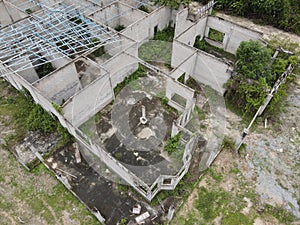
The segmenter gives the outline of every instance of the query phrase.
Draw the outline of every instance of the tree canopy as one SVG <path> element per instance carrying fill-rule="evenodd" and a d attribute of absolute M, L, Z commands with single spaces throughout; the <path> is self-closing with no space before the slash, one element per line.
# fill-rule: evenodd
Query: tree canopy
<path fill-rule="evenodd" d="M 237 50 L 236 55 L 238 59 L 237 68 L 237 72 L 246 78 L 257 80 L 261 77 L 265 77 L 268 80 L 272 79 L 271 78 L 271 73 L 270 64 L 272 56 L 272 54 L 271 50 L 264 46 L 259 42 L 250 40 L 251 41 L 246 42 L 242 42 Z"/>
<path fill-rule="evenodd" d="M 300 62 L 296 55 L 290 56 L 282 52 L 278 54 L 277 58 L 273 64 L 271 64 L 272 60 L 272 53 L 276 48 L 269 46 L 268 47 L 264 46 L 259 42 L 251 40 L 246 42 L 242 42 L 237 50 L 236 56 L 238 60 L 236 66 L 237 75 L 235 76 L 226 83 L 227 92 L 225 96 L 229 105 L 239 112 L 244 116 L 253 116 L 256 111 L 264 101 L 268 93 L 271 89 L 275 82 L 286 69 L 289 63 L 295 66 Z M 287 85 L 283 84 L 274 96 L 264 115 L 269 116 L 274 114 L 281 110 L 286 93 L 286 89 Z"/>
<path fill-rule="evenodd" d="M 261 23 L 269 24 L 279 28 L 299 34 L 300 34 L 300 0 L 218 0 L 217 8 L 228 12 L 235 15 L 242 16 L 257 20 Z"/>

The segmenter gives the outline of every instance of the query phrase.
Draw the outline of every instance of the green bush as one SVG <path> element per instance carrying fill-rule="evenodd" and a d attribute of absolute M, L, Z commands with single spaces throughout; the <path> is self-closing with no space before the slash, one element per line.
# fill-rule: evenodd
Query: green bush
<path fill-rule="evenodd" d="M 181 133 L 178 133 L 178 134 L 170 138 L 169 139 L 166 144 L 164 148 L 168 153 L 168 154 L 172 154 L 176 149 L 177 151 L 180 144 L 181 137 Z"/>
<path fill-rule="evenodd" d="M 41 105 L 36 104 L 31 111 L 27 119 L 27 126 L 28 130 L 37 131 L 41 131 L 45 133 L 49 133 L 55 131 L 56 129 L 56 123 L 53 117 L 40 106 Z"/>

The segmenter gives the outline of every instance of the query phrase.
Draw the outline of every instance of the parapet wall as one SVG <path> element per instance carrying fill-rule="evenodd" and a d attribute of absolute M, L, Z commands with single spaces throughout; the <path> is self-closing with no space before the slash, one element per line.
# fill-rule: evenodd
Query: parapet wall
<path fill-rule="evenodd" d="M 260 40 L 261 39 L 263 34 L 241 26 L 225 20 L 221 18 L 212 16 L 209 16 L 208 19 L 205 31 L 205 37 L 208 37 L 209 31 L 211 28 L 221 32 L 224 33 L 224 37 L 223 42 L 222 42 L 220 47 L 224 49 L 226 51 L 235 54 L 237 49 L 242 41 L 256 40 Z"/>

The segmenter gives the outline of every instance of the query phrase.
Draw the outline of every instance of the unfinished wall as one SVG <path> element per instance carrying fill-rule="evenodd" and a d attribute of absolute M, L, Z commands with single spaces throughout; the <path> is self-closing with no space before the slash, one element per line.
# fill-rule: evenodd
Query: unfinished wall
<path fill-rule="evenodd" d="M 33 83 L 39 79 L 38 75 L 35 70 L 29 58 L 25 53 L 24 55 L 20 56 L 20 57 L 22 61 L 26 61 L 23 63 L 18 64 L 20 65 L 15 66 L 11 66 L 11 67 L 14 71 L 18 71 L 19 76 L 20 75 L 26 80 L 31 83 Z M 23 70 L 20 69 L 23 67 L 30 67 L 30 68 Z M 25 66 L 28 65 L 30 66 Z"/>
<path fill-rule="evenodd" d="M 152 13 L 128 27 L 122 31 L 123 34 L 138 42 L 138 43 L 142 43 L 142 42 L 150 39 L 153 38 L 154 34 L 154 29 L 156 26 L 158 30 L 162 30 L 168 26 L 172 18 L 172 10 L 168 8 L 164 7 L 158 9 L 155 13 Z"/>
<path fill-rule="evenodd" d="M 222 87 L 227 81 L 230 77 L 230 75 L 227 71 L 229 67 L 228 65 L 219 59 L 205 52 L 201 51 L 189 46 L 179 42 L 176 39 L 173 43 L 172 59 L 171 66 L 177 69 L 171 72 L 171 77 L 177 78 L 184 72 L 192 77 L 198 81 L 202 83 L 210 86 L 214 89 L 221 93 L 222 93 L 226 90 Z"/>
<path fill-rule="evenodd" d="M 116 3 L 113 4 L 108 6 L 90 15 L 90 17 L 94 19 L 94 20 L 111 27 L 113 28 L 117 27 L 120 23 L 120 21 L 118 17 L 119 13 L 119 11 L 118 7 Z"/>
<path fill-rule="evenodd" d="M 177 40 L 186 44 L 190 46 L 193 46 L 195 41 L 196 36 L 199 36 L 204 37 L 205 32 L 206 28 L 207 18 L 209 17 L 204 17 L 200 19 L 197 22 L 187 29 L 182 34 L 177 37 Z M 185 21 L 189 22 L 188 20 Z"/>
<path fill-rule="evenodd" d="M 56 104 L 61 104 L 65 101 L 66 101 L 73 95 L 81 88 L 81 86 L 74 63 L 72 63 L 58 70 L 54 73 L 47 76 L 36 82 L 34 85 L 43 95 L 52 101 L 58 103 Z"/>
<path fill-rule="evenodd" d="M 208 37 L 210 27 L 225 34 L 223 41 L 224 42 L 220 44 L 222 45 L 216 47 L 222 47 L 224 50 L 234 54 L 242 41 L 247 41 L 251 39 L 254 40 L 258 40 L 262 37 L 262 33 L 257 32 L 230 22 L 218 17 L 210 16 L 208 17 L 207 26 L 205 32 L 205 37 Z"/>
<path fill-rule="evenodd" d="M 172 52 L 171 65 L 173 68 L 177 68 L 183 63 L 187 60 L 198 51 L 196 49 L 183 44 L 176 40 L 174 40 L 173 43 L 172 48 Z M 189 68 L 189 69 L 194 67 L 194 65 L 190 60 L 188 64 Z M 184 69 L 183 67 L 182 69 Z M 188 72 L 187 70 L 186 72 Z"/>
<path fill-rule="evenodd" d="M 118 5 L 118 6 L 120 10 L 121 17 L 120 18 L 120 22 L 119 20 L 120 25 L 125 25 L 123 26 L 127 27 L 130 25 L 143 18 L 148 14 L 142 11 L 138 10 L 125 5 L 119 2 Z"/>
<path fill-rule="evenodd" d="M 79 127 L 83 123 L 89 119 L 95 114 L 108 104 L 109 102 L 113 100 L 114 96 L 113 90 L 111 84 L 109 75 L 106 75 L 99 78 L 92 83 L 90 85 L 83 89 L 75 95 L 67 102 L 63 106 L 63 112 L 64 116 L 70 123 L 76 127 Z"/>
<path fill-rule="evenodd" d="M 128 48 L 129 47 L 135 43 L 131 40 L 121 35 L 119 35 L 119 40 L 115 42 L 108 44 L 104 45 L 104 49 L 105 53 L 110 54 L 108 55 L 113 56 Z"/>
<path fill-rule="evenodd" d="M 0 1 L 0 27 L 3 27 L 12 23 L 13 21 L 13 19 L 7 11 L 5 4 L 3 1 Z"/>
<path fill-rule="evenodd" d="M 81 85 L 81 87 L 84 88 L 87 86 L 99 77 L 108 73 L 106 71 L 94 62 L 87 58 L 81 58 L 77 60 L 76 59 L 75 64 L 76 69 Z"/>
<path fill-rule="evenodd" d="M 195 25 L 196 24 L 192 22 L 188 20 L 187 21 L 188 13 L 188 9 L 183 9 L 183 10 L 177 13 L 176 18 L 176 22 L 175 33 L 174 37 L 176 37 L 176 38 L 183 33 L 188 29 Z"/>
<path fill-rule="evenodd" d="M 225 88 L 223 86 L 228 80 L 230 78 L 230 74 L 227 71 L 229 67 L 229 66 L 217 58 L 206 53 L 198 50 L 196 62 L 194 67 L 194 71 L 191 75 L 193 78 L 202 83 L 208 85 L 217 91 L 223 94 L 225 92 Z"/>
<path fill-rule="evenodd" d="M 169 100 L 168 104 L 170 105 L 179 111 L 182 112 L 188 107 L 190 106 L 192 101 L 193 101 L 194 92 L 195 91 L 190 88 L 174 80 L 169 78 L 167 81 L 166 86 L 166 96 Z M 184 104 L 177 104 L 179 103 L 173 100 L 172 100 L 175 94 L 179 95 L 180 96 L 185 99 L 186 103 Z"/>
<path fill-rule="evenodd" d="M 113 89 L 118 83 L 119 83 L 123 81 L 126 77 L 133 73 L 138 67 L 138 60 L 128 54 L 124 53 L 120 53 L 103 64 L 101 65 L 108 71 L 110 71 L 111 80 Z"/>
<path fill-rule="evenodd" d="M 66 56 L 59 52 L 57 52 L 56 54 L 55 52 L 55 57 L 53 56 L 46 56 L 45 58 L 50 61 L 54 68 L 60 68 L 64 66 L 70 62 L 71 62 L 71 59 L 66 58 Z M 61 57 L 58 59 L 56 58 Z"/>
<path fill-rule="evenodd" d="M 14 22 L 23 18 L 27 17 L 28 15 L 26 13 L 22 12 L 19 10 L 14 7 L 16 6 L 14 6 L 8 2 L 6 3 L 5 4 L 5 5 L 7 12 L 10 16 L 10 17 L 12 20 Z M 1 15 L 2 17 L 2 14 Z"/>

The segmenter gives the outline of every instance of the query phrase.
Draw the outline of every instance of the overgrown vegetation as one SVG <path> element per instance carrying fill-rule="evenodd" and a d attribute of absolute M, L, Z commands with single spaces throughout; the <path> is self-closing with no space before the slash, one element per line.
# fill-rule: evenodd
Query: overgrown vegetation
<path fill-rule="evenodd" d="M 219 58 L 225 58 L 231 60 L 233 63 L 236 59 L 236 58 L 234 54 L 227 52 L 222 49 L 209 44 L 204 38 L 202 40 L 200 36 L 196 36 L 195 40 L 194 47 L 207 52 L 213 55 L 214 55 Z"/>
<path fill-rule="evenodd" d="M 51 62 L 47 62 L 47 63 L 42 64 L 37 67 L 36 70 L 37 73 L 39 78 L 41 78 L 47 75 L 56 69 L 52 66 Z"/>
<path fill-rule="evenodd" d="M 145 5 L 141 5 L 138 9 L 147 13 L 150 13 L 151 10 Z"/>
<path fill-rule="evenodd" d="M 236 111 L 244 117 L 252 117 L 262 104 L 275 82 L 286 69 L 289 63 L 292 63 L 294 66 L 298 64 L 298 60 L 297 56 L 290 56 L 286 54 L 280 53 L 277 58 L 274 64 L 271 67 L 272 54 L 272 50 L 257 41 L 242 42 L 237 51 L 237 56 L 238 62 L 236 66 L 237 75 L 228 81 L 226 85 L 227 91 L 226 95 L 225 95 L 229 108 L 236 108 Z M 282 107 L 281 107 L 286 95 L 286 84 L 283 84 L 275 95 L 263 115 L 267 117 L 274 115 L 281 111 Z M 230 105 L 234 105 L 234 107 L 230 107 Z"/>
<path fill-rule="evenodd" d="M 192 178 L 192 176 L 189 171 L 179 182 L 174 190 L 170 190 L 166 191 L 166 190 L 160 192 L 155 196 L 151 202 L 151 205 L 154 206 L 158 206 L 161 202 L 169 197 L 180 198 L 184 201 L 186 200 L 191 192 L 195 187 L 197 184 L 199 180 L 199 178 Z"/>
<path fill-rule="evenodd" d="M 173 151 L 177 151 L 179 146 L 180 146 L 181 134 L 182 133 L 179 133 L 174 136 L 170 138 L 169 139 L 166 144 L 164 148 L 164 150 L 168 152 L 169 155 L 173 153 L 175 152 Z"/>
<path fill-rule="evenodd" d="M 95 58 L 100 57 L 104 54 L 105 54 L 105 51 L 104 46 L 102 46 L 100 47 L 90 54 L 89 57 L 93 60 L 95 60 Z"/>
<path fill-rule="evenodd" d="M 235 143 L 233 139 L 227 136 L 224 136 L 221 147 L 223 149 L 228 149 L 233 151 L 234 149 L 235 151 Z"/>
<path fill-rule="evenodd" d="M 67 190 L 62 183 L 58 183 L 49 188 L 47 193 L 44 189 L 37 189 L 34 183 L 35 181 L 25 183 L 27 184 L 17 188 L 13 195 L 20 201 L 25 202 L 29 206 L 33 213 L 38 215 L 49 224 L 59 223 L 64 224 L 62 219 L 64 210 L 73 211 L 75 206 L 77 212 L 71 215 L 70 219 L 80 221 L 80 224 L 99 224 L 99 221 L 87 211 L 85 207 L 80 202 L 77 198 L 72 195 L 72 193 Z M 45 176 L 49 174 L 53 176 L 49 170 L 42 164 L 41 164 L 32 171 L 34 173 L 30 176 Z M 50 179 L 54 179 L 52 176 Z"/>
<path fill-rule="evenodd" d="M 144 66 L 140 64 L 137 70 L 129 76 L 124 79 L 123 82 L 119 83 L 114 89 L 114 92 L 115 96 L 118 95 L 118 94 L 122 89 L 123 88 L 127 85 L 133 81 L 134 81 L 141 77 L 145 77 L 147 74 L 147 72 Z"/>
<path fill-rule="evenodd" d="M 211 28 L 209 30 L 208 38 L 215 41 L 220 42 L 222 43 L 224 38 L 224 36 L 225 34 L 221 32 Z"/>
<path fill-rule="evenodd" d="M 59 146 L 62 146 L 72 141 L 72 137 L 64 127 L 52 116 L 47 112 L 39 105 L 35 104 L 33 100 L 27 92 L 20 93 L 11 87 L 6 88 L 9 92 L 8 96 L 1 96 L 0 105 L 0 113 L 2 116 L 9 116 L 10 118 L 5 121 L 15 128 L 16 132 L 7 136 L 5 139 L 8 147 L 11 147 L 15 144 L 23 139 L 29 130 L 41 132 L 46 135 L 51 132 L 57 132 L 60 136 Z M 2 88 L 6 86 L 6 85 L 1 79 L 0 83 Z"/>
<path fill-rule="evenodd" d="M 29 8 L 24 11 L 28 14 L 32 14 L 34 12 Z"/>

